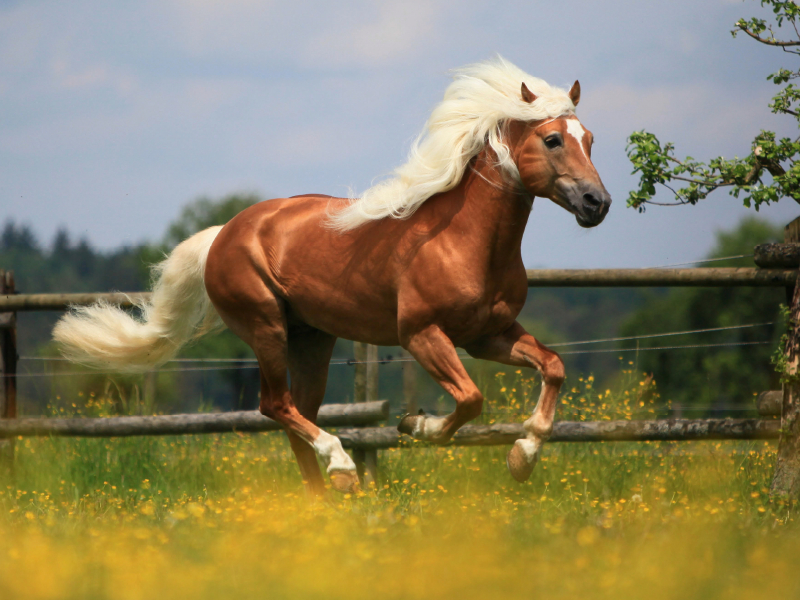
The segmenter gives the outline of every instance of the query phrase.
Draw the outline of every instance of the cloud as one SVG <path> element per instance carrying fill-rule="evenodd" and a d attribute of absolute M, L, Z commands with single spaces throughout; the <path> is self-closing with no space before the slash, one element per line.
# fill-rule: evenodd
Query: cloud
<path fill-rule="evenodd" d="M 579 109 L 588 126 L 614 132 L 616 136 L 626 136 L 634 131 L 644 129 L 656 134 L 662 142 L 671 141 L 688 146 L 683 150 L 698 158 L 706 153 L 715 155 L 737 153 L 741 156 L 749 153 L 749 142 L 760 129 L 784 129 L 790 123 L 771 114 L 767 106 L 770 97 L 769 90 L 764 86 L 747 86 L 733 94 L 731 89 L 710 82 L 691 82 L 681 85 L 663 85 L 639 87 L 629 83 L 610 83 L 590 91 Z"/>
<path fill-rule="evenodd" d="M 154 17 L 158 18 L 162 26 L 173 32 L 183 50 L 192 57 L 208 57 L 214 55 L 236 56 L 256 54 L 253 58 L 258 59 L 258 54 L 268 50 L 274 45 L 276 32 L 280 30 L 279 23 L 280 3 L 276 1 L 230 0 L 174 0 L 150 4 L 150 11 Z"/>
<path fill-rule="evenodd" d="M 326 32 L 312 40 L 304 53 L 306 64 L 310 66 L 348 67 L 352 66 L 377 67 L 420 56 L 436 41 L 437 22 L 443 14 L 444 4 L 421 0 L 401 0 L 373 4 L 370 10 L 362 12 L 363 17 L 361 21 L 349 19 L 341 23 L 342 28 L 329 28 Z"/>
<path fill-rule="evenodd" d="M 41 18 L 40 11 L 37 7 L 22 5 L 0 10 L 0 72 L 9 73 L 19 73 L 27 70 L 36 64 L 40 57 L 40 47 L 47 34 L 48 28 Z"/>
<path fill-rule="evenodd" d="M 174 0 L 167 4 L 165 21 L 162 2 L 154 7 L 163 25 L 177 37 L 179 48 L 189 56 L 207 59 L 231 59 L 251 63 L 299 67 L 303 69 L 377 67 L 389 65 L 418 56 L 437 41 L 437 23 L 446 13 L 451 0 L 390 0 L 378 3 L 362 0 L 328 3 L 301 2 L 297 3 L 207 0 L 203 1 Z"/>
<path fill-rule="evenodd" d="M 70 90 L 81 90 L 87 88 L 109 87 L 121 96 L 129 96 L 137 87 L 137 79 L 131 74 L 126 72 L 122 69 L 112 67 L 104 62 L 76 65 L 65 55 L 55 55 L 50 62 L 50 71 L 55 85 Z"/>

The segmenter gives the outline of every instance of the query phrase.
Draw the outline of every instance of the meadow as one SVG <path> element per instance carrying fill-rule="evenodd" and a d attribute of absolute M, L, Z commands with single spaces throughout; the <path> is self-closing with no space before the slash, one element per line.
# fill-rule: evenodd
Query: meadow
<path fill-rule="evenodd" d="M 777 448 L 773 442 L 549 444 L 530 482 L 517 485 L 505 470 L 505 448 L 430 447 L 410 441 L 408 447 L 382 451 L 380 482 L 356 494 L 308 498 L 282 433 L 116 439 L 16 439 L 15 474 L 0 485 L 0 598 L 138 599 L 143 598 L 479 598 L 494 597 L 607 598 L 747 598 L 800 596 L 800 541 L 797 510 L 767 495 Z M 596 390 L 592 378 L 579 379 L 565 389 L 559 419 L 643 418 L 658 413 L 660 404 L 649 380 L 640 381 L 628 370 L 616 390 Z M 484 421 L 519 419 L 539 390 L 535 381 L 514 373 L 500 375 Z M 93 397 L 52 406 L 53 413 L 96 414 L 106 409 L 105 399 Z"/>

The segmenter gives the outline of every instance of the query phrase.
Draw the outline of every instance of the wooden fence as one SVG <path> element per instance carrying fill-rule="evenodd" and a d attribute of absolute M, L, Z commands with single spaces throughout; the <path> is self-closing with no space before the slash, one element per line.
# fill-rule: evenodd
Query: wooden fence
<path fill-rule="evenodd" d="M 21 418 L 0 421 L 0 440 L 22 436 L 83 437 L 118 437 L 197 434 L 237 432 L 259 432 L 281 430 L 282 426 L 277 422 L 262 415 L 257 411 L 232 411 L 234 412 L 144 416 L 128 416 L 89 418 Z M 358 427 L 385 421 L 389 415 L 389 400 L 354 404 L 329 404 L 321 406 L 317 422 L 322 427 Z"/>
<path fill-rule="evenodd" d="M 527 270 L 528 287 L 777 287 L 792 288 L 798 277 L 797 269 L 727 268 L 687 268 L 683 269 L 551 269 Z M 150 292 L 137 292 L 50 294 L 15 294 L 4 291 L 0 296 L 0 313 L 13 311 L 64 310 L 70 306 L 88 305 L 100 300 L 130 308 L 135 302 L 149 299 Z"/>
<path fill-rule="evenodd" d="M 13 275 L 0 271 L 3 287 L 0 296 L 0 374 L 3 378 L 0 394 L 0 416 L 7 421 L 0 421 L 0 451 L 13 458 L 14 437 L 29 435 L 115 436 L 124 435 L 168 435 L 230 431 L 265 431 L 279 429 L 278 424 L 254 412 L 201 415 L 185 415 L 91 419 L 14 419 L 16 415 L 16 311 L 62 310 L 75 305 L 86 305 L 101 300 L 129 307 L 150 297 L 148 293 L 74 294 L 14 294 Z M 781 287 L 791 290 L 799 277 L 796 269 L 772 268 L 693 268 L 687 269 L 527 270 L 529 287 Z M 388 401 L 377 401 L 377 347 L 355 343 L 355 404 L 322 406 L 319 425 L 340 428 L 337 433 L 345 447 L 352 449 L 360 475 L 377 480 L 378 450 L 406 445 L 394 427 L 363 427 L 388 418 Z M 659 419 L 646 421 L 556 422 L 550 441 L 651 441 L 717 439 L 773 439 L 779 436 L 780 421 L 773 419 Z M 465 425 L 451 443 L 464 446 L 510 444 L 524 435 L 522 424 Z M 773 415 L 780 404 L 781 392 L 771 392 L 759 399 L 760 414 Z M 414 380 L 409 367 L 404 374 L 404 394 L 406 407 L 414 409 Z"/>

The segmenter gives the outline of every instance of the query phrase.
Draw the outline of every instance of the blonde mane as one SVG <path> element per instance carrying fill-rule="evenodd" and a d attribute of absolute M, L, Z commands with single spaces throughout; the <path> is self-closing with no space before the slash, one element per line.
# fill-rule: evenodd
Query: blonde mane
<path fill-rule="evenodd" d="M 423 130 L 412 145 L 407 162 L 394 170 L 392 177 L 366 190 L 360 198 L 351 198 L 349 204 L 329 215 L 329 226 L 340 231 L 352 230 L 369 221 L 389 217 L 402 219 L 410 216 L 432 195 L 455 188 L 462 178 L 468 162 L 482 150 L 487 142 L 497 156 L 498 165 L 502 172 L 514 180 L 519 180 L 519 174 L 503 138 L 502 123 L 508 120 L 532 121 L 556 117 L 574 112 L 575 107 L 565 90 L 551 86 L 544 81 L 527 74 L 511 63 L 499 56 L 493 60 L 473 64 L 454 70 L 454 81 L 448 86 L 443 100 L 433 111 Z M 537 99 L 532 103 L 526 103 L 521 96 L 521 85 L 523 81 Z"/>

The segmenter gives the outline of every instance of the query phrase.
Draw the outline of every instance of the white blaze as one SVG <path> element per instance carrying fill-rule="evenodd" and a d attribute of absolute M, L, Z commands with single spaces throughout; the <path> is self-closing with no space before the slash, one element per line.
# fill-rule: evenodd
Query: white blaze
<path fill-rule="evenodd" d="M 577 141 L 585 157 L 589 160 L 589 158 L 582 144 L 582 140 L 586 132 L 580 122 L 576 119 L 569 119 L 566 121 L 567 125 L 567 133 L 573 136 Z"/>

